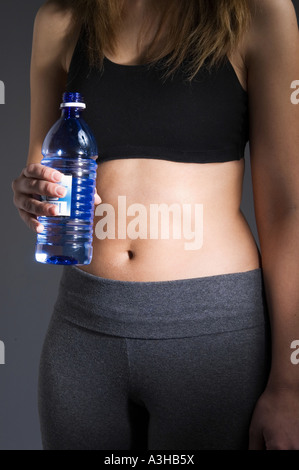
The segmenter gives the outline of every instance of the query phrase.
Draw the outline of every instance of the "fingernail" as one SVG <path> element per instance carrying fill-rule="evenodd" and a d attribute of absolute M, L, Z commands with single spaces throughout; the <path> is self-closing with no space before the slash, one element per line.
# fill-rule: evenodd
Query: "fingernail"
<path fill-rule="evenodd" d="M 56 172 L 54 172 L 52 176 L 55 182 L 56 180 L 57 182 L 61 180 L 61 176 L 60 173 Z"/>
<path fill-rule="evenodd" d="M 57 189 L 56 187 L 56 194 L 59 196 L 65 196 L 66 192 L 66 189 L 62 187 L 58 187 Z"/>
<path fill-rule="evenodd" d="M 57 206 L 52 206 L 50 212 L 52 213 L 50 214 L 56 216 L 58 214 L 58 210 Z"/>

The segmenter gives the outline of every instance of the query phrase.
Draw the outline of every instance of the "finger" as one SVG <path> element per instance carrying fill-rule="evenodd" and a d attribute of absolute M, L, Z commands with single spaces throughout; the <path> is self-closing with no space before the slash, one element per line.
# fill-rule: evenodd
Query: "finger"
<path fill-rule="evenodd" d="M 53 197 L 62 197 L 66 194 L 66 189 L 62 186 L 48 181 L 30 178 L 24 178 L 19 181 L 18 188 L 16 192 L 27 194 L 34 194 Z"/>
<path fill-rule="evenodd" d="M 30 229 L 31 229 L 37 233 L 41 233 L 43 231 L 44 227 L 37 219 L 34 215 L 22 210 L 23 209 L 19 209 L 19 214 L 22 219 Z"/>
<path fill-rule="evenodd" d="M 101 197 L 98 195 L 97 190 L 95 190 L 94 200 L 94 204 L 97 205 L 99 205 L 102 201 Z"/>
<path fill-rule="evenodd" d="M 50 181 L 57 182 L 61 181 L 62 173 L 55 169 L 46 166 L 41 164 L 42 163 L 33 163 L 35 164 L 30 164 L 26 167 L 23 169 L 22 173 L 25 177 L 29 178 L 33 178 Z"/>
<path fill-rule="evenodd" d="M 57 209 L 56 205 L 49 203 L 40 201 L 36 199 L 25 196 L 16 197 L 15 204 L 19 209 L 33 215 L 40 216 L 53 216 L 57 215 Z"/>

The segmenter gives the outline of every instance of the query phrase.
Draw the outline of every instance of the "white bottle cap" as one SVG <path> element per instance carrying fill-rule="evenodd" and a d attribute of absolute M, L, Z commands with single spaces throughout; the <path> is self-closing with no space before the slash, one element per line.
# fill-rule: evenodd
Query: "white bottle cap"
<path fill-rule="evenodd" d="M 85 109 L 86 108 L 86 104 L 81 102 L 64 102 L 60 104 L 60 109 L 67 107 L 73 107 Z"/>

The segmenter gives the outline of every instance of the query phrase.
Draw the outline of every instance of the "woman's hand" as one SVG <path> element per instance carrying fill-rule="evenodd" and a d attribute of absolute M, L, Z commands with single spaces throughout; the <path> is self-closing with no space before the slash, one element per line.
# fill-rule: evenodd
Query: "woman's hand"
<path fill-rule="evenodd" d="M 28 226 L 28 227 L 38 233 L 42 232 L 44 226 L 37 220 L 37 216 L 53 216 L 57 215 L 57 207 L 50 203 L 40 201 L 40 196 L 57 197 L 63 197 L 65 194 L 65 188 L 58 184 L 63 174 L 56 170 L 38 163 L 32 163 L 23 169 L 19 177 L 13 180 L 12 187 L 14 194 L 14 203 L 18 210 L 21 217 Z M 101 203 L 101 199 L 95 191 L 95 204 Z"/>
<path fill-rule="evenodd" d="M 258 401 L 254 411 L 251 423 L 249 436 L 249 450 L 299 450 L 299 389 L 294 390 L 286 386 L 279 389 L 273 389 L 267 388 L 261 396 Z"/>

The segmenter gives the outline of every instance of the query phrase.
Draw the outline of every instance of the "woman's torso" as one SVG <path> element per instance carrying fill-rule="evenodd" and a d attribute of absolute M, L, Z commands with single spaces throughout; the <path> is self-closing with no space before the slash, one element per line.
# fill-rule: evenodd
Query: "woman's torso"
<path fill-rule="evenodd" d="M 157 281 L 189 278 L 245 271 L 260 267 L 260 254 L 248 224 L 240 208 L 245 162 L 244 158 L 230 161 L 207 163 L 186 163 L 153 158 L 118 158 L 101 162 L 99 150 L 97 190 L 102 200 L 95 213 L 92 263 L 79 268 L 92 274 L 106 278 L 131 281 Z M 235 73 L 234 79 L 238 78 L 241 86 L 246 90 L 246 71 L 241 59 L 240 50 L 229 58 Z M 127 64 L 125 68 L 134 64 L 131 53 L 123 50 L 116 55 L 106 58 L 117 72 L 117 64 Z M 164 205 L 164 224 L 163 236 L 161 218 L 155 219 L 153 208 L 160 204 Z M 67 69 L 69 69 L 77 38 L 70 47 L 67 62 Z M 171 216 L 171 206 L 175 208 L 177 218 Z M 101 210 L 109 206 L 109 215 Z M 105 237 L 104 232 L 109 230 L 109 238 Z M 130 73 L 134 72 L 134 68 L 130 68 Z M 105 217 L 106 224 L 101 224 Z"/>

